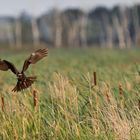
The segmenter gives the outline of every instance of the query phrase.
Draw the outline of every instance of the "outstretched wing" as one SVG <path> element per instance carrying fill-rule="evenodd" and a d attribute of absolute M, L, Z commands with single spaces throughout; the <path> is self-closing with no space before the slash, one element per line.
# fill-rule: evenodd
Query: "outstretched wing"
<path fill-rule="evenodd" d="M 15 74 L 19 73 L 18 72 L 18 71 L 14 65 L 10 62 L 6 60 L 0 60 L 0 70 L 5 71 L 9 70 L 9 69 Z"/>
<path fill-rule="evenodd" d="M 34 64 L 38 62 L 40 60 L 46 56 L 47 56 L 48 52 L 48 49 L 46 48 L 44 49 L 40 49 L 31 54 L 29 58 L 25 60 L 23 67 L 22 72 L 26 71 L 30 64 Z"/>

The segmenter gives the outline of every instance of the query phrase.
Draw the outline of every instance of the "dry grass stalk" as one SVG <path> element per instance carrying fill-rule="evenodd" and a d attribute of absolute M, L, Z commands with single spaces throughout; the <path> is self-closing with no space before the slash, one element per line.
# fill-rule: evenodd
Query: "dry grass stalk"
<path fill-rule="evenodd" d="M 109 104 L 110 102 L 111 104 L 111 100 L 109 94 L 110 90 L 109 92 L 109 86 L 110 85 L 106 84 L 105 93 L 106 98 Z"/>
<path fill-rule="evenodd" d="M 123 111 L 119 113 L 118 112 L 119 108 L 118 108 L 115 106 L 108 106 L 107 111 L 106 118 L 108 119 L 107 123 L 108 121 L 108 125 L 111 129 L 111 126 L 114 132 L 115 132 L 116 138 L 116 139 L 121 140 L 129 140 L 130 138 L 130 133 L 131 127 L 132 129 L 131 123 L 126 117 L 124 112 Z"/>
<path fill-rule="evenodd" d="M 1 108 L 4 113 L 5 102 L 4 101 L 4 97 L 1 97 Z"/>
<path fill-rule="evenodd" d="M 128 120 L 124 111 L 124 109 L 118 107 L 118 103 L 114 95 L 114 92 L 112 91 L 110 86 L 108 85 L 110 84 L 105 84 L 103 92 L 105 92 L 105 97 L 106 97 L 105 99 L 107 100 L 108 104 L 104 104 L 106 105 L 106 109 L 102 109 L 105 110 L 102 112 L 104 112 L 103 114 L 107 117 L 105 117 L 107 125 L 108 125 L 110 129 L 111 127 L 113 131 L 117 140 L 126 140 L 130 139 L 130 130 L 132 126 L 131 125 L 131 121 L 129 119 Z M 122 86 L 120 86 L 119 92 L 121 93 L 119 93 L 122 97 L 123 93 L 122 90 Z M 124 99 L 123 97 L 122 99 Z"/>
<path fill-rule="evenodd" d="M 106 103 L 107 103 L 112 106 L 116 106 L 117 104 L 116 99 L 114 97 L 113 92 L 110 85 L 107 83 L 104 84 L 103 92 L 105 96 L 105 99 Z"/>

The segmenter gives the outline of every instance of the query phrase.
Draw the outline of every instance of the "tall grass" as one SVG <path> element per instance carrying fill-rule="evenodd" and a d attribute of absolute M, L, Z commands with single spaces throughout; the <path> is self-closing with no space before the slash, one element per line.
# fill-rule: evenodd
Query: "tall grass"
<path fill-rule="evenodd" d="M 1 121 L 0 128 L 0 139 L 13 140 L 26 139 L 24 140 L 37 139 L 43 140 L 50 139 L 59 140 L 99 139 L 106 140 L 110 139 L 123 140 L 130 140 L 128 139 L 136 140 L 140 138 L 140 115 L 139 104 L 140 78 L 135 67 L 134 61 L 139 65 L 140 60 L 139 55 L 137 50 L 128 50 L 124 51 L 116 50 L 103 50 L 91 49 L 81 50 L 75 49 L 77 50 L 69 50 L 69 54 L 66 50 L 50 50 L 48 59 L 44 60 L 33 67 L 31 67 L 27 73 L 27 75 L 37 74 L 39 80 L 30 88 L 20 93 L 12 93 L 11 90 L 16 82 L 15 76 L 8 72 L 0 72 L 0 90 L 1 98 L 0 121 Z M 10 54 L 7 59 L 15 62 L 18 67 L 22 66 L 22 62 L 28 53 L 22 53 L 18 56 Z M 102 57 L 99 57 L 99 52 Z M 1 55 L 1 57 L 5 57 Z"/>

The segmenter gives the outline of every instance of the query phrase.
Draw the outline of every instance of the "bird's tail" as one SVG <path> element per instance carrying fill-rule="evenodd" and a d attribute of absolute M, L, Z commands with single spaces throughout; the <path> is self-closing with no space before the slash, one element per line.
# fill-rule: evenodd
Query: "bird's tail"
<path fill-rule="evenodd" d="M 31 76 L 33 77 L 27 77 L 23 80 L 22 81 L 18 81 L 16 85 L 12 91 L 16 92 L 21 91 L 31 86 L 36 80 L 36 76 Z"/>

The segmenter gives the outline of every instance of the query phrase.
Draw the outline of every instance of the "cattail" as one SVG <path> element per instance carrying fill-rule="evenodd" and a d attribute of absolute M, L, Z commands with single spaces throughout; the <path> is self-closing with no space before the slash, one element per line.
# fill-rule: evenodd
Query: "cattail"
<path fill-rule="evenodd" d="M 138 108 L 140 111 L 140 98 L 138 101 Z"/>
<path fill-rule="evenodd" d="M 37 92 L 34 88 L 33 93 L 33 100 L 34 108 L 38 107 L 37 106 L 38 100 L 37 96 Z"/>
<path fill-rule="evenodd" d="M 123 91 L 122 86 L 123 85 L 119 84 L 119 89 L 120 101 L 120 107 L 123 108 L 124 108 L 125 101 L 123 95 Z"/>
<path fill-rule="evenodd" d="M 96 72 L 93 72 L 93 78 L 94 82 L 93 80 L 95 87 L 97 85 L 97 81 Z"/>
<path fill-rule="evenodd" d="M 4 101 L 4 97 L 1 97 L 1 107 L 2 111 L 4 111 L 4 107 L 5 105 Z"/>
<path fill-rule="evenodd" d="M 123 85 L 119 84 L 119 94 L 122 98 L 123 95 L 123 91 L 122 86 Z"/>

